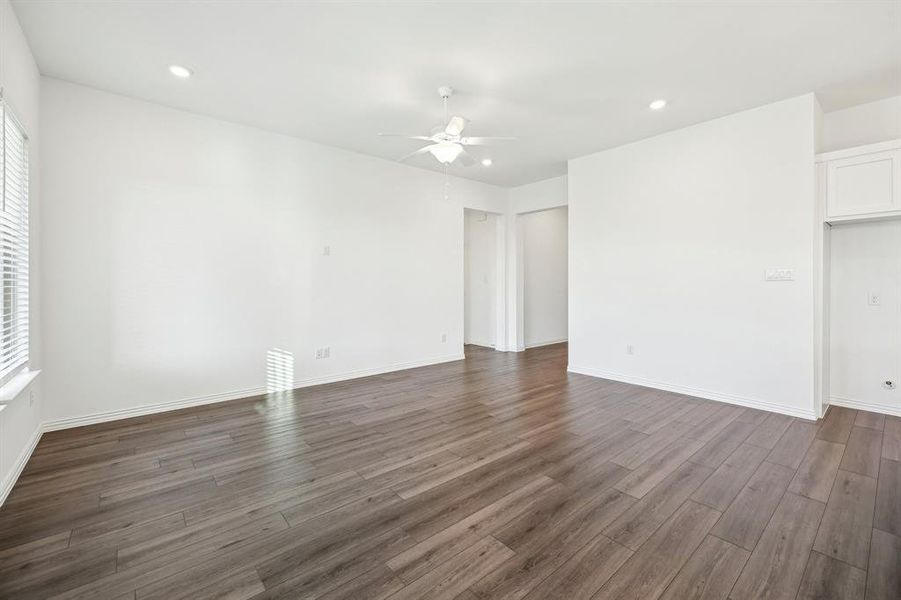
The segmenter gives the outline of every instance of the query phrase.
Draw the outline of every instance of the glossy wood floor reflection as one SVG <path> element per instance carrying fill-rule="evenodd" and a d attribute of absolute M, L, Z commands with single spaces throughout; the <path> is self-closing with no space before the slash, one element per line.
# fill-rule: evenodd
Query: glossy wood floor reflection
<path fill-rule="evenodd" d="M 468 360 L 295 391 L 285 397 L 257 398 L 46 434 L 0 514 L 0 598 L 176 599 L 181 598 L 513 599 L 866 598 L 873 600 L 901 598 L 901 419 L 834 407 L 819 423 L 583 376 L 566 374 L 566 347 L 558 344 L 514 355 L 467 347 Z"/>

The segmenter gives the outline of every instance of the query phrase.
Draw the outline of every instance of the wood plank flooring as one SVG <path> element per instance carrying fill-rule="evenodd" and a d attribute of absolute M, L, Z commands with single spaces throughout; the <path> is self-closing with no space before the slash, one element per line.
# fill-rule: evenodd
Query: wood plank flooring
<path fill-rule="evenodd" d="M 566 372 L 566 345 L 555 345 L 512 354 L 467 346 L 467 360 L 300 390 L 46 434 L 0 513 L 0 598 L 203 599 L 523 599 L 528 600 L 820 598 L 901 599 L 901 419 L 835 407 L 819 423 Z"/>

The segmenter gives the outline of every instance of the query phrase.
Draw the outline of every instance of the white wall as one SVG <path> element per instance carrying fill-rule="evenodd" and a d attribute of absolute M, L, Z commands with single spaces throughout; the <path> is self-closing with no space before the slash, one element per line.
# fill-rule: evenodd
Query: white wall
<path fill-rule="evenodd" d="M 823 114 L 823 137 L 820 151 L 825 152 L 901 138 L 901 96 L 893 96 L 885 99 Z"/>
<path fill-rule="evenodd" d="M 813 363 L 814 97 L 807 95 L 743 112 L 575 160 L 569 162 L 570 260 L 570 370 L 813 418 Z M 764 282 L 766 268 L 794 268 L 794 282 Z"/>
<path fill-rule="evenodd" d="M 10 107 L 22 123 L 29 136 L 29 199 L 30 211 L 29 218 L 31 245 L 30 250 L 30 305 L 29 368 L 41 369 L 41 314 L 39 302 L 40 252 L 38 235 L 40 223 L 40 143 L 39 94 L 40 76 L 16 17 L 7 0 L 0 0 L 0 83 Z M 0 505 L 5 498 L 38 436 L 42 415 L 42 377 L 40 377 L 0 412 Z"/>
<path fill-rule="evenodd" d="M 46 386 L 49 419 L 59 426 L 98 413 L 134 414 L 149 405 L 186 399 L 242 396 L 263 388 L 266 351 L 274 346 L 294 352 L 297 385 L 460 357 L 463 343 L 463 206 L 502 212 L 506 205 L 506 190 L 465 180 L 451 180 L 451 202 L 443 199 L 443 176 L 407 166 L 133 100 L 46 78 L 42 88 L 45 140 L 43 153 L 45 213 L 43 234 Z M 314 360 L 315 348 L 330 346 L 330 359 Z"/>
<path fill-rule="evenodd" d="M 831 254 L 830 334 L 830 391 L 832 398 L 842 403 L 852 403 L 870 409 L 901 415 L 901 221 L 878 222 L 837 225 L 830 230 Z M 893 380 L 897 386 L 895 390 L 887 390 L 881 384 L 886 380 Z M 869 305 L 869 293 L 876 293 L 880 300 L 879 305 Z"/>
<path fill-rule="evenodd" d="M 564 175 L 509 189 L 512 213 L 525 213 L 543 210 L 568 205 L 567 175 Z"/>
<path fill-rule="evenodd" d="M 464 263 L 464 343 L 493 347 L 496 343 L 498 307 L 497 298 L 497 263 L 498 259 L 497 234 L 497 216 L 483 211 L 465 210 Z"/>
<path fill-rule="evenodd" d="M 525 346 L 530 347 L 567 340 L 567 285 L 568 212 L 566 206 L 527 214 L 520 216 L 523 239 L 523 297 Z"/>

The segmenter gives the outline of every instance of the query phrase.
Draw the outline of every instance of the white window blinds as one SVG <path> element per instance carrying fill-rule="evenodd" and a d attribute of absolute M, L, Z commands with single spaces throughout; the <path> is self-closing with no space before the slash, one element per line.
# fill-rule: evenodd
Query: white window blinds
<path fill-rule="evenodd" d="M 29 246 L 28 203 L 29 192 L 28 161 L 28 137 L 7 106 L 0 90 L 0 111 L 2 115 L 2 195 L 0 199 L 0 267 L 2 271 L 2 321 L 0 333 L 0 386 L 28 362 L 29 313 Z"/>

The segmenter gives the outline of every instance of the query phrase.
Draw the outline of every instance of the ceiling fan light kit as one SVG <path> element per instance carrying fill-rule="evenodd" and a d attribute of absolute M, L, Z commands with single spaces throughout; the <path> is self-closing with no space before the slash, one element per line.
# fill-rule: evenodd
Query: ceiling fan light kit
<path fill-rule="evenodd" d="M 441 163 L 446 165 L 453 163 L 464 150 L 462 146 L 456 143 L 450 142 L 442 142 L 428 146 L 428 151 Z"/>

